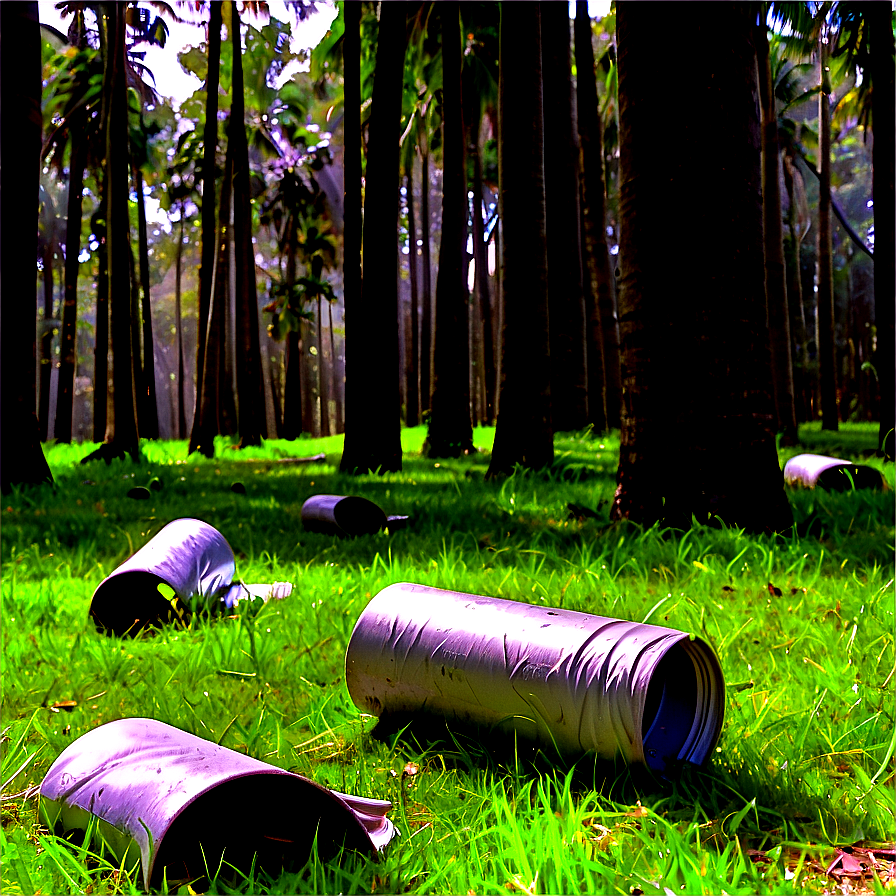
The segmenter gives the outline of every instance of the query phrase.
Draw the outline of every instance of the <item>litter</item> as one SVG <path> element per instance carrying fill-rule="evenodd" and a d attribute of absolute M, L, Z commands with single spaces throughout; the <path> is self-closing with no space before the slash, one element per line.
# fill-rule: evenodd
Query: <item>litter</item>
<path fill-rule="evenodd" d="M 630 763 L 642 763 L 661 773 L 681 762 L 704 765 L 713 753 L 721 731 L 725 701 L 723 676 L 717 657 L 704 640 L 674 629 L 400 582 L 384 589 L 371 600 L 355 625 L 346 654 L 346 683 L 355 706 L 374 715 L 430 713 L 457 721 L 506 729 L 572 759 L 591 752 L 606 759 L 620 757 Z"/>
<path fill-rule="evenodd" d="M 846 460 L 825 456 L 809 454 L 801 454 L 788 460 L 783 470 L 784 480 L 788 485 L 809 488 L 821 487 L 833 491 L 849 491 L 853 489 L 884 489 L 885 482 L 880 471 L 868 465 L 858 465 Z"/>
<path fill-rule="evenodd" d="M 151 625 L 175 621 L 190 613 L 231 609 L 244 600 L 283 599 L 291 593 L 291 583 L 250 584 L 234 581 L 236 570 L 233 551 L 221 533 L 210 525 L 200 520 L 185 518 L 170 522 L 148 542 L 102 581 L 93 594 L 90 615 L 98 630 L 117 635 L 134 634 Z M 173 597 L 167 597 L 158 589 L 162 584 L 174 591 Z"/>
<path fill-rule="evenodd" d="M 301 518 L 306 531 L 353 536 L 376 533 L 386 528 L 393 530 L 407 526 L 409 517 L 398 515 L 387 516 L 378 505 L 368 499 L 357 496 L 316 495 L 305 501 L 301 510 Z"/>
<path fill-rule="evenodd" d="M 160 882 L 164 868 L 168 882 L 204 877 L 222 861 L 245 872 L 256 857 L 256 866 L 272 871 L 303 866 L 316 842 L 320 854 L 331 855 L 341 847 L 368 854 L 383 849 L 397 832 L 386 814 L 392 807 L 391 802 L 357 797 L 331 791 L 306 778 L 220 746 L 156 720 L 137 718 L 112 721 L 81 736 L 60 754 L 40 785 L 40 812 L 45 825 L 59 832 L 94 830 L 94 838 L 111 851 L 118 863 L 129 867 L 140 859 L 145 887 Z"/>

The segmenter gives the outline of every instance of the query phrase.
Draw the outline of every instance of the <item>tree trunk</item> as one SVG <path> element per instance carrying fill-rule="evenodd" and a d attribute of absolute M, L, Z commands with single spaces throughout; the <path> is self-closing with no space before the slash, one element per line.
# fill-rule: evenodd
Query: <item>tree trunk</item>
<path fill-rule="evenodd" d="M 767 313 L 777 429 L 782 435 L 781 444 L 788 447 L 797 444 L 797 430 L 794 395 L 794 385 L 783 238 L 781 198 L 779 176 L 780 156 L 777 131 L 778 124 L 776 112 L 766 24 L 762 22 L 756 29 L 757 62 L 761 103 L 763 220 Z"/>
<path fill-rule="evenodd" d="M 413 154 L 407 168 L 406 183 L 409 242 L 409 273 L 411 302 L 410 325 L 410 339 L 407 345 L 410 361 L 407 367 L 408 373 L 407 378 L 406 423 L 407 427 L 418 426 L 420 418 L 420 391 L 419 387 L 420 369 L 418 265 L 417 260 L 417 236 L 413 192 L 414 188 L 413 167 Z M 428 236 L 428 232 L 424 229 L 424 236 Z"/>
<path fill-rule="evenodd" d="M 830 100 L 831 90 L 829 73 L 827 69 L 828 54 L 824 42 L 818 41 L 819 72 L 821 87 L 818 106 L 818 166 L 819 182 L 817 256 L 817 301 L 816 330 L 819 364 L 819 383 L 823 430 L 838 431 L 838 419 L 834 302 L 833 290 L 831 214 L 831 119 Z"/>
<path fill-rule="evenodd" d="M 94 358 L 93 428 L 93 441 L 101 443 L 105 434 L 107 419 L 109 373 L 108 362 L 109 340 L 109 286 L 106 247 L 106 196 L 108 173 L 104 171 L 100 179 L 100 191 L 98 212 L 94 219 L 98 223 L 93 229 L 99 243 L 99 250 L 97 254 L 97 283 Z"/>
<path fill-rule="evenodd" d="M 177 420 L 176 439 L 184 439 L 187 435 L 185 404 L 185 363 L 183 337 L 182 304 L 182 262 L 185 222 L 185 203 L 181 200 L 180 207 L 180 232 L 175 260 L 175 318 L 177 359 L 178 367 L 176 392 L 177 410 Z"/>
<path fill-rule="evenodd" d="M 321 419 L 321 436 L 326 437 L 331 435 L 329 407 L 329 381 L 324 350 L 322 315 L 323 300 L 319 295 L 317 306 L 317 332 L 318 354 L 319 386 L 320 415 Z"/>
<path fill-rule="evenodd" d="M 0 291 L 3 319 L 0 352 L 0 490 L 6 494 L 12 487 L 53 481 L 40 444 L 38 421 L 35 414 L 35 385 L 33 375 L 36 351 L 34 312 L 36 297 L 35 263 L 37 248 L 41 137 L 41 50 L 37 2 L 0 3 L 0 48 L 0 191 L 3 201 L 0 210 L 0 227 L 7 237 L 0 246 Z"/>
<path fill-rule="evenodd" d="M 215 202 L 218 92 L 221 52 L 222 4 L 219 0 L 211 0 L 209 7 L 208 46 L 208 73 L 206 83 L 206 104 L 203 131 L 203 157 L 201 223 L 201 255 L 198 282 L 197 354 L 196 359 L 196 397 L 188 452 L 213 450 L 213 435 L 200 430 L 202 397 L 206 392 L 203 381 L 207 351 L 206 345 L 218 242 Z M 204 441 L 205 449 L 199 447 Z"/>
<path fill-rule="evenodd" d="M 340 381 L 338 357 L 336 351 L 332 312 L 333 302 L 328 302 L 328 316 L 330 347 L 331 367 L 333 374 L 332 378 L 335 416 L 335 434 L 343 433 L 342 407 L 339 384 Z"/>
<path fill-rule="evenodd" d="M 346 434 L 341 466 L 342 472 L 393 471 L 401 470 L 400 409 L 395 373 L 398 360 L 397 244 L 395 238 L 398 221 L 399 136 L 406 36 L 407 4 L 401 1 L 381 4 L 369 131 L 364 216 L 364 267 L 360 298 L 346 318 L 347 332 L 355 333 L 350 371 L 353 377 L 346 377 Z M 346 267 L 355 264 L 346 247 Z M 346 134 L 355 130 L 347 117 Z M 346 230 L 351 216 L 346 202 Z M 349 107 L 347 98 L 346 107 L 354 116 L 356 107 Z M 350 158 L 348 145 L 345 158 Z"/>
<path fill-rule="evenodd" d="M 44 244 L 42 261 L 43 265 L 42 279 L 44 296 L 43 307 L 43 316 L 40 322 L 41 331 L 39 353 L 39 372 L 38 417 L 41 442 L 46 442 L 49 434 L 49 414 L 53 357 L 52 359 L 53 325 L 54 283 L 53 260 L 55 239 L 49 237 Z"/>
<path fill-rule="evenodd" d="M 484 386 L 484 412 L 482 416 L 482 423 L 491 424 L 495 421 L 495 395 L 497 384 L 495 360 L 494 334 L 492 324 L 492 306 L 489 287 L 487 244 L 485 240 L 483 213 L 483 187 L 481 157 L 478 144 L 479 131 L 478 127 L 469 144 L 476 152 L 472 154 L 473 166 L 473 203 L 472 226 L 477 297 L 480 316 L 480 321 L 482 356 L 482 379 Z"/>
<path fill-rule="evenodd" d="M 423 309 L 421 325 L 420 368 L 420 391 L 421 413 L 431 410 L 432 382 L 432 306 L 430 229 L 431 225 L 430 202 L 430 180 L 428 147 L 421 146 L 421 181 L 422 293 L 422 301 Z"/>
<path fill-rule="evenodd" d="M 462 51 L 459 3 L 446 1 L 440 4 L 443 72 L 443 170 L 442 229 L 436 290 L 436 316 L 434 366 L 435 379 L 431 405 L 427 451 L 429 457 L 457 457 L 473 451 L 472 430 L 470 416 L 468 314 L 466 273 L 467 199 L 461 83 Z"/>
<path fill-rule="evenodd" d="M 67 201 L 67 217 L 63 303 L 60 346 L 60 364 L 57 389 L 57 397 L 54 435 L 58 442 L 70 442 L 72 438 L 72 428 L 74 381 L 76 373 L 77 286 L 78 282 L 82 210 L 83 175 L 86 164 L 86 135 L 74 128 L 71 134 L 71 150 L 69 162 L 69 185 Z"/>
<path fill-rule="evenodd" d="M 231 9 L 233 60 L 233 99 L 227 143 L 234 142 L 233 162 L 234 168 L 233 192 L 236 299 L 236 325 L 237 341 L 236 364 L 238 425 L 240 447 L 257 446 L 266 435 L 266 419 L 259 330 L 257 288 L 255 276 L 255 253 L 252 242 L 252 219 L 249 157 L 245 123 L 245 104 L 239 15 L 236 2 L 232 0 Z"/>
<path fill-rule="evenodd" d="M 753 39 L 755 10 L 752 4 L 720 3 L 711 15 L 693 18 L 695 45 L 702 47 L 700 62 L 689 69 L 692 103 L 700 110 L 699 133 L 710 133 L 731 152 L 710 155 L 694 152 L 695 124 L 655 86 L 655 64 L 680 22 L 681 8 L 662 3 L 619 1 L 617 11 L 620 130 L 620 255 L 622 270 L 620 300 L 624 407 L 618 482 L 611 518 L 683 527 L 717 520 L 758 531 L 785 530 L 792 522 L 775 449 L 764 285 L 759 106 Z M 669 275 L 689 253 L 694 233 L 703 235 L 700 264 L 689 268 L 687 289 L 670 293 Z M 656 164 L 657 146 L 663 146 L 663 165 Z"/>
<path fill-rule="evenodd" d="M 540 23 L 540 4 L 524 3 L 500 7 L 499 139 L 498 143 L 500 220 L 502 225 L 504 313 L 500 405 L 488 478 L 512 472 L 516 463 L 537 469 L 553 462 L 553 434 L 551 424 L 550 354 L 544 160 Z"/>
<path fill-rule="evenodd" d="M 548 250 L 548 287 L 550 322 L 552 424 L 554 431 L 576 431 L 584 429 L 589 423 L 585 328 L 585 306 L 582 277 L 582 261 L 579 236 L 578 161 L 570 54 L 570 27 L 568 9 L 561 4 L 545 4 L 541 6 L 543 92 L 550 100 L 544 104 L 544 130 L 553 137 L 551 164 L 545 164 L 545 184 Z"/>
<path fill-rule="evenodd" d="M 112 392 L 108 405 L 104 457 L 109 458 L 128 454 L 135 460 L 139 459 L 139 449 L 134 366 L 137 361 L 132 350 L 132 329 L 136 324 L 131 315 L 130 269 L 132 261 L 129 239 L 129 205 L 128 112 L 125 61 L 125 6 L 110 2 L 101 4 L 100 9 L 106 20 L 106 50 L 103 91 L 106 144 L 106 249 L 110 304 L 110 329 L 112 356 Z"/>
<path fill-rule="evenodd" d="M 585 276 L 584 286 L 588 308 L 588 344 L 589 416 L 597 432 L 619 427 L 622 396 L 620 374 L 619 341 L 614 299 L 615 284 L 606 239 L 605 220 L 606 216 L 602 138 L 595 78 L 594 56 L 591 41 L 591 25 L 586 3 L 579 0 L 576 5 L 575 40 L 577 75 L 577 113 L 582 204 L 582 236 Z"/>
<path fill-rule="evenodd" d="M 896 291 L 896 223 L 893 218 L 896 195 L 894 188 L 894 167 L 896 124 L 896 90 L 894 86 L 894 44 L 890 4 L 869 4 L 863 6 L 872 41 L 871 62 L 873 84 L 872 101 L 874 140 L 872 151 L 874 218 L 875 229 L 874 266 L 875 321 L 877 340 L 874 364 L 879 377 L 880 400 L 879 410 L 880 416 L 879 449 L 892 461 L 894 454 L 894 378 L 896 372 L 894 357 L 894 310 Z"/>
<path fill-rule="evenodd" d="M 159 435 L 155 371 L 154 344 L 152 321 L 150 275 L 148 252 L 148 238 L 142 173 L 138 166 L 133 166 L 134 187 L 137 198 L 138 224 L 138 252 L 143 345 L 142 374 L 141 392 L 138 407 L 141 435 L 146 438 L 157 439 Z"/>

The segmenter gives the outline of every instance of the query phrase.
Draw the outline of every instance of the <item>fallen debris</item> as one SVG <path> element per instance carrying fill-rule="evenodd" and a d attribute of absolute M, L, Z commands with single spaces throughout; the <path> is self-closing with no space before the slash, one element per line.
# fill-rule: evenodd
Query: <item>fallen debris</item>
<path fill-rule="evenodd" d="M 865 465 L 857 465 L 847 460 L 812 454 L 803 454 L 794 457 L 787 461 L 783 472 L 785 483 L 791 486 L 810 488 L 820 487 L 830 491 L 850 491 L 854 489 L 885 489 L 885 481 L 880 471 L 873 467 Z"/>
<path fill-rule="evenodd" d="M 373 534 L 387 528 L 391 531 L 406 527 L 410 517 L 398 515 L 388 516 L 374 502 L 358 496 L 317 495 L 306 500 L 302 506 L 301 517 L 304 528 L 308 531 L 351 536 Z"/>

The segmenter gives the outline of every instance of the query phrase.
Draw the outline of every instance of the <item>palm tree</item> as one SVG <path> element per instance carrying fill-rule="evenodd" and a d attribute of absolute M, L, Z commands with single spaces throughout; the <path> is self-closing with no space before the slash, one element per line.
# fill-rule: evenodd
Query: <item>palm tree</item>
<path fill-rule="evenodd" d="M 494 447 L 487 477 L 511 473 L 516 464 L 538 469 L 553 461 L 553 433 L 551 425 L 550 358 L 544 163 L 544 142 L 540 28 L 541 4 L 523 3 L 501 6 L 499 98 L 499 194 L 503 249 L 504 320 L 502 338 L 501 392 Z"/>
<path fill-rule="evenodd" d="M 581 430 L 588 425 L 588 390 L 585 333 L 585 312 L 579 232 L 578 171 L 578 144 L 574 133 L 573 90 L 570 51 L 570 27 L 568 9 L 561 4 L 544 4 L 542 8 L 541 23 L 543 87 L 545 97 L 549 98 L 544 107 L 544 129 L 551 137 L 550 163 L 545 163 L 551 370 L 551 386 L 553 427 L 555 431 Z M 582 72 L 582 80 L 588 79 L 588 72 Z M 603 230 L 602 217 L 596 229 Z"/>
<path fill-rule="evenodd" d="M 40 445 L 34 391 L 35 344 L 33 315 L 36 300 L 34 266 L 37 255 L 38 207 L 36 202 L 40 180 L 41 130 L 41 57 L 37 2 L 0 3 L 0 196 L 0 227 L 5 234 L 17 234 L 15 242 L 5 239 L 0 249 L 0 291 L 3 317 L 0 382 L 0 490 L 6 494 L 13 486 L 53 481 Z"/>
<path fill-rule="evenodd" d="M 472 430 L 470 415 L 467 285 L 466 281 L 467 199 L 461 76 L 462 54 L 459 4 L 447 1 L 440 4 L 443 80 L 443 168 L 442 233 L 436 289 L 435 378 L 426 451 L 429 457 L 456 457 L 473 451 Z"/>
<path fill-rule="evenodd" d="M 408 5 L 404 2 L 390 2 L 381 5 L 368 142 L 363 231 L 363 277 L 360 296 L 346 296 L 347 368 L 346 379 L 346 434 L 341 466 L 342 472 L 393 471 L 401 469 L 400 410 L 396 375 L 398 366 L 397 301 L 398 256 L 395 235 L 398 219 L 399 133 Z M 346 105 L 346 134 L 352 129 L 350 106 Z M 346 205 L 346 228 L 353 212 Z M 346 172 L 350 171 L 350 157 L 346 148 Z M 353 265 L 346 246 L 346 267 Z"/>
<path fill-rule="evenodd" d="M 620 459 L 612 517 L 650 524 L 658 520 L 680 527 L 713 519 L 755 530 L 783 530 L 792 521 L 769 425 L 773 409 L 767 347 L 761 205 L 760 122 L 757 104 L 754 35 L 755 9 L 748 4 L 719 4 L 712 14 L 692 21 L 695 43 L 702 48 L 701 61 L 690 71 L 692 100 L 701 110 L 700 132 L 707 128 L 730 152 L 708 156 L 692 152 L 696 135 L 689 120 L 661 92 L 653 89 L 652 61 L 660 57 L 677 25 L 679 10 L 664 3 L 637 3 L 621 0 L 617 6 L 620 144 L 620 325 L 622 341 L 624 407 Z M 703 235 L 700 264 L 691 268 L 686 289 L 670 292 L 669 277 L 688 250 L 694 233 Z M 656 165 L 656 146 L 664 146 L 664 164 Z M 713 198 L 727 196 L 723 207 Z"/>

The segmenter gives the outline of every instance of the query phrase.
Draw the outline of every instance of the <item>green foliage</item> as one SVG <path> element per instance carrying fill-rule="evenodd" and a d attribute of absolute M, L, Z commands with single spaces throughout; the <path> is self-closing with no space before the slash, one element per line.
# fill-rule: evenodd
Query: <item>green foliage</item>
<path fill-rule="evenodd" d="M 382 892 L 553 892 L 820 893 L 834 884 L 822 872 L 835 844 L 890 839 L 893 831 L 893 492 L 790 492 L 797 528 L 790 536 L 748 536 L 738 529 L 697 527 L 687 532 L 609 523 L 619 441 L 582 434 L 557 439 L 555 466 L 539 473 L 518 472 L 498 484 L 484 482 L 493 430 L 476 429 L 477 456 L 434 462 L 419 455 L 425 429 L 403 430 L 404 473 L 350 477 L 337 472 L 343 437 L 277 442 L 234 453 L 229 439 L 217 439 L 214 458 L 185 457 L 185 443 L 143 443 L 141 461 L 77 466 L 94 445 L 57 445 L 46 450 L 58 487 L 10 495 L 3 504 L 2 591 L 5 735 L 0 756 L 4 781 L 25 764 L 6 792 L 26 791 L 74 738 L 108 720 L 152 716 L 341 790 L 393 800 L 392 816 L 402 833 L 378 862 L 350 856 L 271 879 L 262 874 L 212 881 L 206 892 L 273 893 Z M 723 736 L 711 766 L 667 783 L 585 759 L 562 768 L 520 746 L 514 754 L 468 730 L 381 732 L 350 701 L 344 683 L 344 653 L 354 622 L 371 595 L 400 580 L 652 622 L 701 633 L 718 651 L 728 690 Z M 90 597 L 98 582 L 172 518 L 201 517 L 220 529 L 236 551 L 238 572 L 244 581 L 293 581 L 290 598 L 128 641 L 100 637 L 86 622 Z M 38 825 L 33 799 L 3 801 L 4 892 L 139 892 L 139 875 L 56 838 Z M 399 532 L 342 540 L 301 529 L 300 504 L 314 493 L 363 494 L 391 513 L 410 513 L 412 524 Z M 856 458 L 877 443 L 873 426 L 843 425 L 838 434 L 804 426 L 802 448 Z M 276 464 L 281 457 L 323 452 L 327 461 L 304 466 Z M 165 487 L 134 503 L 126 493 L 157 478 Z M 61 700 L 77 701 L 72 713 L 51 710 Z M 892 490 L 894 468 L 883 468 Z"/>

